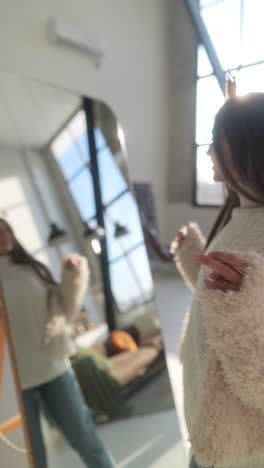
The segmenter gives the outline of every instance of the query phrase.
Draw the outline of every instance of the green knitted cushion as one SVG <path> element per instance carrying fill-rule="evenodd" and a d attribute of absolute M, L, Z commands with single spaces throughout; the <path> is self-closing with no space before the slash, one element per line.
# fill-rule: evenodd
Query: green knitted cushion
<path fill-rule="evenodd" d="M 86 402 L 94 416 L 106 415 L 111 419 L 127 415 L 130 409 L 126 406 L 120 387 L 118 383 L 111 373 L 111 367 L 109 359 L 102 353 L 94 349 L 88 348 L 79 348 L 76 354 L 71 358 L 73 368 L 83 393 Z"/>

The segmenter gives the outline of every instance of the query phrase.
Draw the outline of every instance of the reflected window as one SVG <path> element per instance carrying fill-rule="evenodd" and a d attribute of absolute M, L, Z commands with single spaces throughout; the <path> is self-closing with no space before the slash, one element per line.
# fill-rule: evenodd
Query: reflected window
<path fill-rule="evenodd" d="M 81 109 L 71 121 L 67 127 L 69 132 L 81 158 L 84 163 L 90 160 L 90 153 L 88 145 L 88 138 L 85 113 Z"/>
<path fill-rule="evenodd" d="M 111 222 L 109 218 L 104 213 L 105 231 L 107 243 L 108 257 L 110 262 L 118 257 L 121 257 L 124 251 L 120 242 L 116 238 L 115 240 L 114 231 L 114 226 L 113 221 Z"/>
<path fill-rule="evenodd" d="M 120 312 L 125 313 L 134 308 L 145 303 L 153 298 L 153 286 L 151 273 L 143 236 L 138 210 L 134 197 L 129 191 L 112 204 L 105 208 L 105 224 L 110 270 L 111 282 L 114 296 Z M 124 234 L 116 238 L 116 220 L 124 229 Z"/>
<path fill-rule="evenodd" d="M 97 158 L 102 201 L 111 285 L 114 298 L 120 312 L 124 313 L 153 299 L 153 284 L 137 204 L 120 167 L 120 147 L 118 139 L 121 132 L 111 111 L 102 104 L 101 112 L 108 115 L 108 129 L 112 144 L 97 125 L 94 129 L 95 142 L 97 151 Z M 83 220 L 89 222 L 90 227 L 97 227 L 97 214 L 95 202 L 93 178 L 88 142 L 85 113 L 81 109 L 67 124 L 51 145 L 51 149 L 65 178 L 69 190 Z M 93 247 L 99 256 L 101 251 L 100 243 L 96 239 Z M 117 128 L 119 128 L 119 134 L 115 135 Z"/>
<path fill-rule="evenodd" d="M 99 150 L 107 146 L 107 144 L 104 136 L 100 128 L 96 127 L 94 130 L 95 142 L 97 150 Z"/>
<path fill-rule="evenodd" d="M 241 95 L 251 92 L 264 92 L 264 51 L 262 46 L 264 37 L 264 32 L 261 21 L 264 10 L 264 3 L 256 0 L 221 0 L 217 1 L 200 0 L 201 15 L 204 21 L 224 71 L 230 68 L 237 79 L 237 93 Z M 197 51 L 197 78 L 196 119 L 196 187 L 195 200 L 198 205 L 221 205 L 224 199 L 222 183 L 213 181 L 211 161 L 206 153 L 212 137 L 212 129 L 215 115 L 224 102 L 224 98 L 220 89 L 204 47 L 200 45 Z"/>
<path fill-rule="evenodd" d="M 140 284 L 143 297 L 142 298 L 143 302 L 150 300 L 153 296 L 153 283 L 147 255 L 146 249 L 144 244 L 143 244 L 135 250 L 130 254 L 128 259 L 137 277 Z"/>
<path fill-rule="evenodd" d="M 125 313 L 132 309 L 137 307 L 153 299 L 153 285 L 145 245 L 141 245 L 129 254 L 122 257 L 116 261 L 110 264 L 110 271 L 113 293 L 120 312 Z"/>
<path fill-rule="evenodd" d="M 70 135 L 66 129 L 58 136 L 51 146 L 52 151 L 59 165 L 66 180 L 70 179 L 78 170 L 82 167 L 83 163 L 80 152 L 79 153 L 78 148 L 72 140 Z"/>
<path fill-rule="evenodd" d="M 129 191 L 112 204 L 105 208 L 106 230 L 108 248 L 110 261 L 116 258 L 117 255 L 127 251 L 136 245 L 143 242 L 143 234 L 142 230 L 137 206 L 133 196 Z M 120 237 L 115 238 L 115 222 L 119 223 L 127 228 L 128 233 Z"/>
<path fill-rule="evenodd" d="M 112 291 L 118 306 L 120 312 L 124 313 L 131 309 L 141 302 L 141 291 L 138 284 L 136 279 L 130 266 L 123 256 L 121 259 L 114 263 L 110 264 L 110 270 Z"/>
<path fill-rule="evenodd" d="M 102 136 L 102 132 L 97 128 L 95 131 L 99 172 L 100 178 L 104 215 L 106 237 L 112 292 L 119 309 L 120 313 L 125 313 L 153 299 L 153 287 L 152 278 L 145 246 L 143 233 L 137 205 L 135 199 L 128 186 L 127 182 L 120 169 L 118 161 L 120 161 L 111 151 L 107 140 Z"/>
<path fill-rule="evenodd" d="M 127 184 L 118 166 L 115 161 L 113 156 L 109 148 L 105 146 L 105 148 L 98 152 L 98 161 L 100 176 L 101 187 L 103 204 L 107 204 L 110 202 L 122 192 L 127 189 Z"/>
<path fill-rule="evenodd" d="M 93 182 L 90 167 L 90 153 L 88 143 L 88 134 L 87 130 L 85 113 L 81 108 L 75 115 L 54 140 L 51 145 L 51 150 L 67 183 L 69 190 L 78 209 L 82 220 L 91 222 L 91 219 L 96 224 L 95 218 L 96 214 L 94 193 Z"/>
<path fill-rule="evenodd" d="M 75 201 L 75 202 L 79 209 L 82 219 L 86 220 L 91 218 L 95 216 L 96 211 L 95 206 L 93 183 L 91 175 L 89 169 L 83 171 L 72 180 L 69 184 L 69 188 Z"/>

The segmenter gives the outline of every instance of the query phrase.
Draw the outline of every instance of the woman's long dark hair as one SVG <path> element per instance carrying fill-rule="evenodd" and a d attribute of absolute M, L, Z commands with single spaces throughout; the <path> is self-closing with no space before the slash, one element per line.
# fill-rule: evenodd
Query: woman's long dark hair
<path fill-rule="evenodd" d="M 264 93 L 253 93 L 246 96 L 233 98 L 226 102 L 219 111 L 216 116 L 213 131 L 213 143 L 219 165 L 224 176 L 227 190 L 227 198 L 217 218 L 209 235 L 206 246 L 207 247 L 215 236 L 227 223 L 231 217 L 232 209 L 240 205 L 238 194 L 244 195 L 247 199 L 264 205 Z M 225 138 L 230 150 L 230 156 L 231 160 L 227 162 L 224 156 L 223 141 L 223 137 Z"/>
<path fill-rule="evenodd" d="M 40 279 L 49 285 L 57 286 L 57 284 L 52 274 L 48 268 L 41 262 L 37 260 L 31 255 L 25 249 L 16 238 L 14 231 L 8 222 L 2 218 L 0 218 L 0 224 L 4 224 L 13 237 L 14 243 L 14 248 L 9 254 L 10 260 L 11 258 L 12 263 L 20 265 L 29 266 L 36 274 Z"/>

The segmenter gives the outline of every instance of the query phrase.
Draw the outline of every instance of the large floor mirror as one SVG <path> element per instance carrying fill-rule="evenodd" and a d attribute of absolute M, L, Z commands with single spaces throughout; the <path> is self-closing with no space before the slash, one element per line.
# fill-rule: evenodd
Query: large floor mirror
<path fill-rule="evenodd" d="M 114 113 L 107 104 L 89 97 L 74 95 L 67 91 L 6 73 L 0 74 L 0 275 L 25 410 L 35 468 L 100 467 L 117 466 L 110 447 L 97 438 L 97 431 L 103 426 L 168 410 L 175 407 L 167 369 L 162 331 L 143 230 L 128 171 L 124 132 Z M 96 462 L 95 450 L 104 452 L 100 462 Z M 93 445 L 85 444 L 90 432 Z M 94 429 L 87 427 L 94 423 Z"/>

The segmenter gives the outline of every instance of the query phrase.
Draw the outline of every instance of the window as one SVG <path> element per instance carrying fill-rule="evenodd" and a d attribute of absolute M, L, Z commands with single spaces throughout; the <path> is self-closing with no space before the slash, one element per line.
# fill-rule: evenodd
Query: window
<path fill-rule="evenodd" d="M 264 10 L 264 3 L 257 0 L 200 0 L 201 15 L 207 28 L 223 69 L 231 69 L 237 79 L 237 91 L 240 95 L 253 91 L 264 91 L 264 51 L 262 46 L 264 39 L 264 32 L 262 22 Z M 196 187 L 195 200 L 198 205 L 220 205 L 223 201 L 223 188 L 221 183 L 214 182 L 211 160 L 206 153 L 211 140 L 211 133 L 215 114 L 224 102 L 224 98 L 220 89 L 204 47 L 200 45 L 197 52 L 197 72 L 196 125 Z"/>

